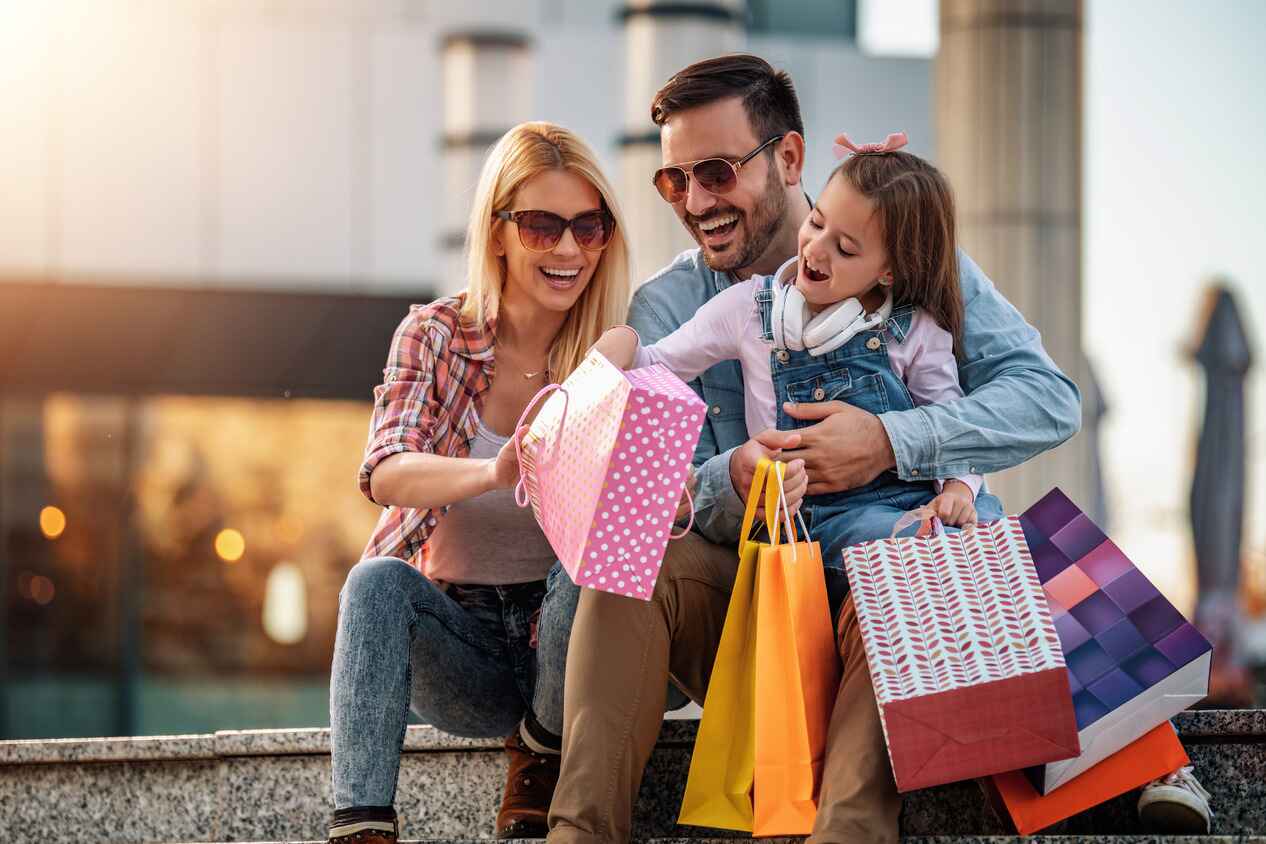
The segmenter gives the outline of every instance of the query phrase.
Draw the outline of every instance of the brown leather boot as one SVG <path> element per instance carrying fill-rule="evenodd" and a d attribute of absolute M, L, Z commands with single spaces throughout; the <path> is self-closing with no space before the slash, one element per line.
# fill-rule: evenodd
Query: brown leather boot
<path fill-rule="evenodd" d="M 398 837 L 398 822 L 394 817 L 391 821 L 381 820 L 352 820 L 331 824 L 328 835 L 328 844 L 396 844 Z"/>
<path fill-rule="evenodd" d="M 396 844 L 397 838 L 396 834 L 376 831 L 364 830 L 329 839 L 329 844 Z"/>
<path fill-rule="evenodd" d="M 537 754 L 525 744 L 517 730 L 504 742 L 509 764 L 503 799 L 496 823 L 495 835 L 497 839 L 528 838 L 545 838 L 548 831 L 547 819 L 549 808 L 559 776 L 559 754 Z"/>

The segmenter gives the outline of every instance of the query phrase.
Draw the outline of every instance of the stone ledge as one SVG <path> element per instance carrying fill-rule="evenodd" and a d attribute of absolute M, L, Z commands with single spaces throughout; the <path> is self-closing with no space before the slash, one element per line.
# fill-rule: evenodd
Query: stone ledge
<path fill-rule="evenodd" d="M 329 728 L 300 729 L 223 731 L 212 734 L 168 736 L 0 741 L 0 764 L 190 760 L 256 756 L 329 755 Z M 1266 710 L 1198 710 L 1180 714 L 1175 720 L 1180 737 L 1189 744 L 1230 743 L 1266 743 Z M 427 725 L 408 727 L 404 744 L 405 753 L 435 753 L 500 751 L 502 739 L 473 739 L 451 736 Z M 660 747 L 686 747 L 693 743 L 697 729 L 697 721 L 670 720 L 665 722 L 659 737 Z"/>

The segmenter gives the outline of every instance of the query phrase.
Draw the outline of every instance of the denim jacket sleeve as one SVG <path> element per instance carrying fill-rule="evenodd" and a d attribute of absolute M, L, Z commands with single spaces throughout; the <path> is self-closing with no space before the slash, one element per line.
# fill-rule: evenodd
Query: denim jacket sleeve
<path fill-rule="evenodd" d="M 1081 399 L 1077 386 L 1058 369 L 1043 347 L 1039 332 L 1002 296 L 977 265 L 960 250 L 959 263 L 964 304 L 963 357 L 959 365 L 960 383 L 966 395 L 954 401 L 880 415 L 892 445 L 900 478 L 912 481 L 974 473 L 990 473 L 1013 467 L 1067 440 L 1081 428 Z"/>
<path fill-rule="evenodd" d="M 694 495 L 694 529 L 704 537 L 717 544 L 732 545 L 737 542 L 744 504 L 733 488 L 729 472 L 730 457 L 733 449 L 720 453 L 710 425 L 704 424 L 693 462 L 696 468 L 697 486 Z M 658 312 L 650 298 L 639 291 L 630 302 L 628 322 L 639 333 L 642 344 L 651 345 L 671 333 L 677 327 L 667 318 Z M 702 396 L 701 385 L 696 381 L 690 384 Z"/>

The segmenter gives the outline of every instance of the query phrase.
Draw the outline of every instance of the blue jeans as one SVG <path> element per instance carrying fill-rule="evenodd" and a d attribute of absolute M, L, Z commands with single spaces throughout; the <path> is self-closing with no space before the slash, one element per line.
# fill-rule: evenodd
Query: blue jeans
<path fill-rule="evenodd" d="M 335 808 L 393 805 L 401 751 L 410 707 L 425 722 L 453 735 L 465 737 L 503 737 L 511 734 L 529 711 L 546 725 L 561 724 L 562 679 L 566 652 L 564 644 L 561 661 L 551 660 L 558 647 L 532 649 L 531 640 L 532 619 L 546 594 L 544 582 L 504 586 L 448 586 L 445 591 L 404 561 L 392 557 L 360 561 L 349 573 L 340 595 L 339 619 L 331 675 L 331 743 Z M 557 714 L 547 708 L 557 701 Z"/>

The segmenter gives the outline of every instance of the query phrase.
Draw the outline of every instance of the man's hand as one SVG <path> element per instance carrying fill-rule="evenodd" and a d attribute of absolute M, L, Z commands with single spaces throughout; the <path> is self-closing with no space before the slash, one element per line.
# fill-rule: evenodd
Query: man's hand
<path fill-rule="evenodd" d="M 799 430 L 800 447 L 788 446 L 787 458 L 798 458 L 804 461 L 809 480 L 807 494 L 812 495 L 848 490 L 865 485 L 884 471 L 895 466 L 895 456 L 885 428 L 876 415 L 839 401 L 817 403 L 785 403 L 784 410 L 797 420 L 816 420 L 817 424 Z"/>
<path fill-rule="evenodd" d="M 963 527 L 977 523 L 977 517 L 972 490 L 967 484 L 957 480 L 949 480 L 943 485 L 942 492 L 931 501 L 929 505 L 945 525 Z"/>
<path fill-rule="evenodd" d="M 745 500 L 751 488 L 757 463 L 763 458 L 774 460 L 782 458 L 784 449 L 795 448 L 801 441 L 800 432 L 786 432 L 769 429 L 756 435 L 732 452 L 730 460 L 730 477 L 732 485 L 739 498 Z M 788 505 L 792 513 L 796 512 L 808 485 L 803 460 L 794 460 L 789 463 L 784 474 L 784 487 Z M 758 518 L 763 514 L 763 499 L 758 508 Z"/>

